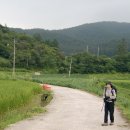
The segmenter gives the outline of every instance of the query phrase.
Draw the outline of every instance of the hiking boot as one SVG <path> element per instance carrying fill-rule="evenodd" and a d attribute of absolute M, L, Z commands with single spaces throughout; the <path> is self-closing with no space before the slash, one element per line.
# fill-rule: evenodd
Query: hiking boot
<path fill-rule="evenodd" d="M 114 122 L 111 122 L 110 125 L 114 125 Z"/>
<path fill-rule="evenodd" d="M 108 126 L 108 123 L 103 123 L 102 126 Z"/>

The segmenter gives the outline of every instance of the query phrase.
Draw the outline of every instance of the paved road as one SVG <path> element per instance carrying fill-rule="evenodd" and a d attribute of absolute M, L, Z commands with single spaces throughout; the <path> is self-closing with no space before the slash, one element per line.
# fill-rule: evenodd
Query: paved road
<path fill-rule="evenodd" d="M 34 117 L 30 119 L 24 120 L 12 125 L 5 130 L 105 130 L 130 130 L 130 128 L 126 122 L 121 116 L 119 112 L 116 109 L 115 114 L 115 125 L 113 126 L 108 126 L 102 127 L 101 124 L 103 120 L 103 112 L 101 112 L 102 103 L 102 99 L 99 98 L 88 93 L 78 90 L 63 87 L 53 86 L 52 87 L 53 91 L 54 89 L 54 98 L 51 103 L 47 106 L 48 112 L 45 114 L 41 114 L 40 116 Z"/>

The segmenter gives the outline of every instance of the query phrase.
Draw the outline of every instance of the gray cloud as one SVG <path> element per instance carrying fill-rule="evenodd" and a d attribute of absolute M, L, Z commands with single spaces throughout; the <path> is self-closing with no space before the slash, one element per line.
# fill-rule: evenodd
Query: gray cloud
<path fill-rule="evenodd" d="M 0 0 L 0 23 L 2 24 L 6 24 L 9 26 L 27 28 L 33 28 L 37 27 L 38 28 L 53 29 L 57 29 L 69 27 L 79 25 L 84 23 L 88 23 L 102 21 L 113 21 L 126 22 L 130 22 L 130 0 L 20 0 Z"/>

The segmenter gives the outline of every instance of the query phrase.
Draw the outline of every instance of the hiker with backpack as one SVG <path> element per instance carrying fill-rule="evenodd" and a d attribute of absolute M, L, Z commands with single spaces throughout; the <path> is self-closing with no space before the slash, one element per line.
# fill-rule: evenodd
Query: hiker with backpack
<path fill-rule="evenodd" d="M 106 85 L 104 89 L 103 98 L 105 105 L 105 109 L 104 120 L 104 124 L 103 122 L 102 126 L 108 126 L 108 114 L 110 114 L 110 121 L 111 121 L 110 125 L 114 125 L 114 107 L 116 99 L 117 94 L 117 90 L 116 89 L 111 82 L 107 82 L 109 83 L 106 83 Z"/>

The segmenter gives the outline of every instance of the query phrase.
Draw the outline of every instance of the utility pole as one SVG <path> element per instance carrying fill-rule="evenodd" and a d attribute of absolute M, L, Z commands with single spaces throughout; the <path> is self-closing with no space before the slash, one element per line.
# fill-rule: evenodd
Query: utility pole
<path fill-rule="evenodd" d="M 98 44 L 97 56 L 98 57 L 99 57 L 100 51 L 99 45 Z"/>
<path fill-rule="evenodd" d="M 16 46 L 15 48 L 16 41 L 14 37 L 13 50 L 13 70 L 12 75 L 15 80 L 15 60 L 16 50 Z"/>
<path fill-rule="evenodd" d="M 86 51 L 88 54 L 88 44 L 86 47 Z"/>
<path fill-rule="evenodd" d="M 71 59 L 69 71 L 69 78 L 71 74 L 72 64 L 72 56 Z"/>

